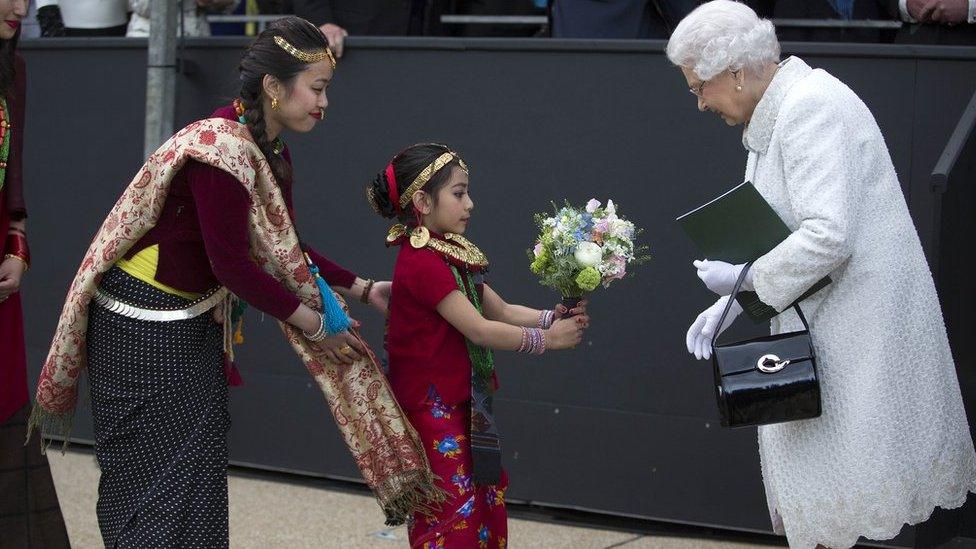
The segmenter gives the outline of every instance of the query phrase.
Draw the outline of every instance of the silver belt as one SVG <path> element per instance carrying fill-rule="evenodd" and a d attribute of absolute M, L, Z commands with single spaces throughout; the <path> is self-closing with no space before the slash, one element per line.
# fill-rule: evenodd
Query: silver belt
<path fill-rule="evenodd" d="M 175 309 L 145 309 L 124 302 L 98 288 L 92 298 L 95 303 L 111 312 L 127 317 L 139 320 L 165 322 L 192 319 L 210 310 L 223 300 L 228 293 L 227 289 L 221 286 L 195 301 L 185 308 Z"/>

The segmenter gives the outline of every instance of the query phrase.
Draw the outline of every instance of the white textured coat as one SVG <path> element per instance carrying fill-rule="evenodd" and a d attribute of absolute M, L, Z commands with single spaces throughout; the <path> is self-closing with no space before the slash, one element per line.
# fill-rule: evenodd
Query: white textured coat
<path fill-rule="evenodd" d="M 792 547 L 849 547 L 861 536 L 879 540 L 896 536 L 903 524 L 923 522 L 936 507 L 959 507 L 976 484 L 976 460 L 935 287 L 880 129 L 867 107 L 846 85 L 822 70 L 814 70 L 795 56 L 783 62 L 755 111 L 742 139 L 749 154 L 745 175 L 790 227 L 792 235 L 754 264 L 754 286 L 762 301 L 782 311 L 817 281 L 829 273 L 833 283 L 800 304 L 811 326 L 822 390 L 823 414 L 817 419 L 759 427 L 759 447 L 765 487 L 774 527 L 787 535 Z M 773 334 L 803 329 L 795 312 L 790 309 L 771 321 Z"/>

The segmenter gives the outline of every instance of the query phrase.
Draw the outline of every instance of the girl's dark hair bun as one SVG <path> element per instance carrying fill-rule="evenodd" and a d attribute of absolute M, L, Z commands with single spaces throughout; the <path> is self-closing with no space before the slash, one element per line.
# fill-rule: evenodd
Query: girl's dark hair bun
<path fill-rule="evenodd" d="M 366 189 L 367 200 L 376 213 L 385 218 L 390 219 L 396 217 L 396 211 L 394 206 L 390 200 L 389 185 L 385 170 L 378 173 L 374 180 Z"/>

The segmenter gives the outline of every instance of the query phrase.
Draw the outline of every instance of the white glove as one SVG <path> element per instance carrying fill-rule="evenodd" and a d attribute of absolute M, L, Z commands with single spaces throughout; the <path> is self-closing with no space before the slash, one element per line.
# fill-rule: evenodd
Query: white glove
<path fill-rule="evenodd" d="M 697 269 L 697 275 L 710 290 L 721 296 L 730 295 L 739 276 L 745 264 L 734 265 L 720 261 L 711 261 L 707 260 L 695 260 L 693 264 Z M 749 271 L 740 289 L 747 291 L 753 291 L 752 278 L 752 272 Z"/>
<path fill-rule="evenodd" d="M 737 302 L 733 302 L 725 321 L 721 327 L 717 326 L 723 312 L 730 297 L 722 296 L 714 304 L 700 313 L 687 332 L 686 343 L 688 352 L 695 355 L 697 359 L 709 359 L 711 355 L 711 345 L 713 340 L 726 329 L 743 310 Z"/>

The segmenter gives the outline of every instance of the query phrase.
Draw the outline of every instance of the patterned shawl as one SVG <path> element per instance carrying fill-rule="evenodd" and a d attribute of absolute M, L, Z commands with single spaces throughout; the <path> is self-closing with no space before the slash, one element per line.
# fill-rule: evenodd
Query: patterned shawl
<path fill-rule="evenodd" d="M 174 176 L 189 158 L 214 166 L 234 176 L 246 189 L 252 201 L 249 217 L 251 254 L 257 263 L 311 308 L 322 310 L 322 298 L 310 273 L 282 195 L 267 162 L 244 125 L 221 117 L 194 122 L 174 135 L 148 158 L 108 215 L 93 240 L 70 287 L 40 379 L 29 427 L 68 437 L 77 399 L 77 380 L 86 366 L 86 335 L 89 303 L 102 275 L 157 222 Z M 282 322 L 282 330 L 325 396 L 337 424 L 361 472 L 383 508 L 390 524 L 399 524 L 413 511 L 429 509 L 444 496 L 437 490 L 421 442 L 394 397 L 372 354 L 350 366 L 333 364 L 316 351 L 299 329 Z"/>

